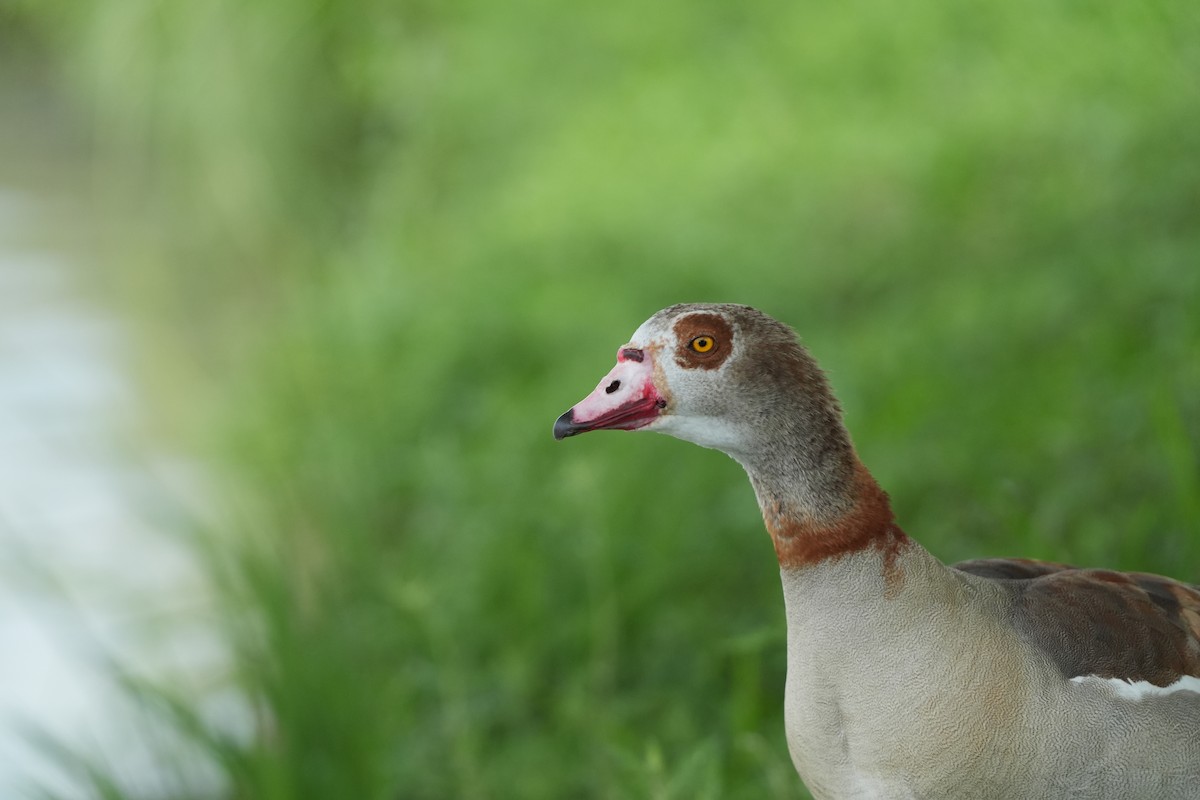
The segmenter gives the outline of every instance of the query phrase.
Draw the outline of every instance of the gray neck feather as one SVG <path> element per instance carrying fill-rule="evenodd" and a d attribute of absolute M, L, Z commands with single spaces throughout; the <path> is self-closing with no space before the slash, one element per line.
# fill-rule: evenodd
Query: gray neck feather
<path fill-rule="evenodd" d="M 743 452 L 734 455 L 748 474 L 764 514 L 785 515 L 793 519 L 825 522 L 837 519 L 851 510 L 856 499 L 855 470 L 857 459 L 841 417 L 841 412 L 824 376 L 812 357 L 789 336 L 789 341 L 777 343 L 767 358 L 748 360 L 735 366 L 743 374 L 734 377 L 741 386 L 749 387 L 748 396 L 741 399 L 747 430 L 755 430 L 755 439 Z"/>

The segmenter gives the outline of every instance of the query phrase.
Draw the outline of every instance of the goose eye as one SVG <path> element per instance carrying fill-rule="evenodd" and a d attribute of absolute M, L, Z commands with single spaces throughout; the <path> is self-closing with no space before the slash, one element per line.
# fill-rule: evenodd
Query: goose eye
<path fill-rule="evenodd" d="M 690 345 L 692 350 L 699 353 L 705 353 L 710 351 L 714 346 L 714 339 L 709 336 L 697 336 L 691 340 Z"/>

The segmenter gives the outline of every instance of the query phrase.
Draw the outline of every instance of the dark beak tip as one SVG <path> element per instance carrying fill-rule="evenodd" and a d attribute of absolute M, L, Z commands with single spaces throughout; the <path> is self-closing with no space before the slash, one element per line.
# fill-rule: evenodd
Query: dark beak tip
<path fill-rule="evenodd" d="M 581 429 L 575 425 L 573 418 L 573 408 L 560 416 L 556 421 L 553 428 L 553 435 L 555 440 L 561 440 L 581 432 Z"/>

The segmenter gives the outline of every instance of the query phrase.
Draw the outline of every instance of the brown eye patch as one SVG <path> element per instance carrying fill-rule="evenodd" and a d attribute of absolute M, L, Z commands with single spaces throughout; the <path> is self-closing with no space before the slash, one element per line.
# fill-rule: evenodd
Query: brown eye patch
<path fill-rule="evenodd" d="M 686 368 L 716 369 L 725 361 L 732 349 L 733 331 L 730 325 L 722 316 L 706 313 L 697 313 L 685 316 L 676 321 L 673 327 L 677 343 L 675 354 L 676 363 L 680 366 Z"/>

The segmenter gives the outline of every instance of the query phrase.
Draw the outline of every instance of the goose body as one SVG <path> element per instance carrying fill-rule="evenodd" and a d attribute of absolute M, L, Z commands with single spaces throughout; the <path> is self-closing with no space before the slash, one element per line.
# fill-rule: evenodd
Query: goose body
<path fill-rule="evenodd" d="M 824 376 L 789 328 L 746 305 L 677 305 L 653 315 L 618 352 L 618 363 L 591 394 L 555 422 L 556 439 L 596 429 L 653 430 L 724 451 L 743 465 L 751 481 L 779 562 L 787 620 L 786 736 L 793 763 L 815 798 L 1096 798 L 1200 798 L 1200 587 L 1153 575 L 1084 569 L 1020 559 L 989 559 L 945 566 L 897 526 L 886 496 L 856 455 Z"/>

